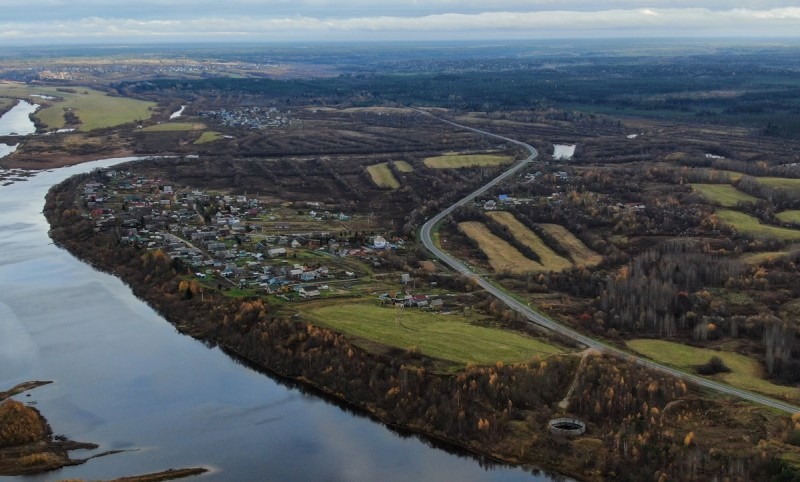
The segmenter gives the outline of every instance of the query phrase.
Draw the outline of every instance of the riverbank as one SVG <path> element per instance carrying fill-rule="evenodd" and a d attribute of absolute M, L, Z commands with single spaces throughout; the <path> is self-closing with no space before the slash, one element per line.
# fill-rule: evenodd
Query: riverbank
<path fill-rule="evenodd" d="M 98 157 L 96 153 L 82 155 L 74 154 L 68 154 L 61 151 L 56 151 L 38 152 L 31 154 L 18 149 L 17 151 L 0 159 L 0 168 L 9 169 L 42 170 L 54 169 L 94 161 Z M 117 150 L 104 151 L 104 156 L 111 158 L 129 157 L 134 155 L 132 150 L 128 149 L 115 149 Z"/>
<path fill-rule="evenodd" d="M 40 411 L 10 398 L 41 386 L 53 383 L 49 381 L 27 381 L 19 384 L 8 390 L 0 392 L 0 476 L 31 475 L 56 470 L 64 467 L 82 464 L 94 458 L 115 454 L 120 451 L 108 451 L 83 459 L 71 459 L 68 452 L 81 449 L 91 450 L 100 447 L 96 444 L 72 441 L 63 436 L 53 436 L 52 430 Z M 209 469 L 199 468 L 169 469 L 161 472 L 118 478 L 111 482 L 155 482 L 178 479 L 203 474 Z"/>
<path fill-rule="evenodd" d="M 795 451 L 782 443 L 789 428 L 785 418 L 764 414 L 747 405 L 698 397 L 681 382 L 634 365 L 599 356 L 589 358 L 579 371 L 577 356 L 551 356 L 512 366 L 469 366 L 455 373 L 437 373 L 431 360 L 411 351 L 396 350 L 389 356 L 366 353 L 341 334 L 306 323 L 277 316 L 275 309 L 260 299 L 235 299 L 213 289 L 197 292 L 184 280 L 191 273 L 183 263 L 157 250 L 150 251 L 120 242 L 113 232 L 95 232 L 93 223 L 81 214 L 81 178 L 71 178 L 49 192 L 44 213 L 52 226 L 51 237 L 74 255 L 125 280 L 135 294 L 149 304 L 183 333 L 222 347 L 262 369 L 315 388 L 382 422 L 463 448 L 490 459 L 543 468 L 584 480 L 653 478 L 656 473 L 686 480 L 703 480 L 712 475 L 736 474 L 746 477 L 770 469 L 773 462 L 783 471 L 781 456 Z M 564 413 L 557 406 L 575 383 L 574 394 L 569 400 L 567 413 L 587 421 L 587 435 L 574 439 L 563 439 L 548 432 L 546 422 Z M 763 437 L 769 439 L 766 446 L 757 442 Z M 690 467 L 685 466 L 688 459 L 697 461 Z M 721 448 L 719 440 L 729 441 Z"/>
<path fill-rule="evenodd" d="M 5 476 L 33 474 L 58 469 L 66 466 L 82 464 L 89 459 L 71 459 L 68 452 L 80 449 L 97 449 L 97 444 L 71 441 L 61 436 L 54 436 L 48 423 L 38 410 L 9 398 L 40 386 L 52 383 L 41 381 L 32 381 L 17 385 L 11 389 L 0 393 L 0 445 L 0 475 Z"/>

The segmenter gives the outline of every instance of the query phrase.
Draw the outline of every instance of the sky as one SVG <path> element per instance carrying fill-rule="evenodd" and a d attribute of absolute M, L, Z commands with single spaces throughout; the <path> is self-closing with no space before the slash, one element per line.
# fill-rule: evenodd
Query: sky
<path fill-rule="evenodd" d="M 800 7 L 795 0 L 423 0 L 0 0 L 0 44 L 13 45 L 40 44 L 68 44 L 290 41 L 397 41 L 565 38 L 671 37 L 800 37 Z"/>

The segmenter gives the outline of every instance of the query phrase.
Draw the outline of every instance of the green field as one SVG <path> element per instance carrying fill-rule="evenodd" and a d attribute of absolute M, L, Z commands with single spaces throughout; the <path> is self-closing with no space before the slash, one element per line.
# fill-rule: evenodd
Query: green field
<path fill-rule="evenodd" d="M 78 130 L 87 131 L 120 125 L 148 119 L 152 116 L 156 103 L 121 97 L 110 96 L 105 93 L 83 87 L 69 87 L 75 92 L 68 92 L 58 91 L 54 88 L 41 88 L 31 89 L 30 93 L 42 93 L 47 95 L 59 97 L 63 100 L 47 101 L 51 106 L 43 108 L 36 113 L 36 117 L 46 124 L 48 129 L 56 129 L 65 127 L 66 123 L 64 117 L 65 111 L 71 111 L 82 121 Z"/>
<path fill-rule="evenodd" d="M 788 210 L 776 214 L 776 217 L 780 220 L 787 223 L 791 223 L 800 224 L 800 210 Z"/>
<path fill-rule="evenodd" d="M 428 168 L 445 169 L 460 168 L 478 166 L 492 166 L 505 164 L 510 162 L 514 159 L 510 156 L 489 154 L 471 154 L 467 155 L 457 154 L 448 154 L 443 156 L 431 157 L 424 159 L 424 163 Z"/>
<path fill-rule="evenodd" d="M 759 238 L 774 238 L 784 240 L 796 240 L 800 239 L 800 230 L 795 230 L 762 224 L 757 218 L 737 211 L 725 209 L 721 209 L 717 211 L 717 216 L 720 221 L 731 226 L 740 232 L 752 235 Z"/>
<path fill-rule="evenodd" d="M 481 222 L 459 222 L 459 226 L 465 234 L 476 242 L 488 258 L 490 266 L 496 271 L 507 271 L 515 273 L 521 273 L 546 270 L 543 265 L 526 257 L 513 246 L 504 240 L 496 236 Z"/>
<path fill-rule="evenodd" d="M 193 144 L 203 144 L 215 141 L 223 138 L 223 134 L 219 132 L 213 131 L 204 131 L 200 136 Z"/>
<path fill-rule="evenodd" d="M 185 131 L 200 130 L 206 127 L 202 123 L 179 122 L 169 122 L 149 126 L 142 129 L 145 132 L 164 132 Z"/>
<path fill-rule="evenodd" d="M 773 188 L 800 193 L 800 179 L 772 177 L 756 177 L 758 183 Z"/>
<path fill-rule="evenodd" d="M 539 236 L 516 219 L 511 213 L 503 211 L 488 212 L 488 214 L 491 218 L 506 227 L 516 240 L 532 249 L 539 257 L 539 261 L 545 270 L 550 271 L 561 271 L 572 266 L 571 262 L 558 254 L 545 244 Z"/>
<path fill-rule="evenodd" d="M 698 348 L 661 340 L 639 339 L 631 340 L 626 343 L 629 348 L 658 362 L 688 371 L 693 372 L 696 366 L 707 363 L 712 356 L 718 356 L 732 372 L 715 375 L 714 377 L 736 387 L 790 400 L 800 400 L 800 389 L 773 384 L 761 378 L 763 374 L 760 364 L 755 360 L 736 353 Z"/>
<path fill-rule="evenodd" d="M 715 204 L 726 207 L 732 207 L 741 202 L 755 202 L 759 199 L 738 190 L 733 186 L 726 184 L 691 184 L 692 189 L 703 195 L 706 199 Z"/>
<path fill-rule="evenodd" d="M 524 362 L 538 355 L 548 355 L 561 352 L 559 348 L 517 333 L 500 329 L 477 326 L 470 323 L 470 318 L 459 314 L 443 315 L 420 310 L 416 308 L 405 308 L 398 312 L 398 308 L 359 303 L 342 303 L 311 309 L 308 315 L 314 323 L 331 328 L 344 334 L 358 337 L 374 343 L 404 349 L 415 346 L 425 355 L 462 364 L 474 363 L 482 365 L 495 364 L 498 360 L 505 363 Z"/>
<path fill-rule="evenodd" d="M 390 189 L 396 189 L 400 187 L 400 183 L 394 176 L 387 163 L 381 163 L 374 165 L 368 166 L 367 170 L 375 184 L 379 187 Z"/>
<path fill-rule="evenodd" d="M 745 255 L 740 256 L 738 259 L 745 263 L 753 265 L 761 264 L 761 263 L 781 258 L 789 254 L 789 251 L 773 251 L 769 252 L 750 253 Z"/>
<path fill-rule="evenodd" d="M 559 242 L 569 253 L 575 265 L 591 267 L 595 266 L 602 262 L 603 257 L 589 248 L 568 230 L 560 225 L 543 223 L 538 225 Z"/>
<path fill-rule="evenodd" d="M 405 161 L 393 161 L 395 168 L 400 172 L 405 173 L 409 173 L 414 171 L 414 169 L 412 165 Z"/>

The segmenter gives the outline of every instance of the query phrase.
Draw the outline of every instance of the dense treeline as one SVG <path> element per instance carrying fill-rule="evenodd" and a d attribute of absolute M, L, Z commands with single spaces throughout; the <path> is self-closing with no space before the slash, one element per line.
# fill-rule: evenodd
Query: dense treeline
<path fill-rule="evenodd" d="M 123 93 L 138 96 L 167 91 L 175 95 L 200 92 L 213 96 L 235 93 L 268 95 L 282 106 L 347 104 L 364 105 L 389 104 L 438 106 L 468 111 L 490 111 L 524 109 L 555 104 L 593 110 L 661 117 L 691 117 L 720 124 L 735 124 L 758 128 L 764 135 L 790 137 L 798 132 L 800 126 L 793 118 L 800 107 L 800 90 L 791 85 L 793 73 L 789 67 L 764 66 L 764 58 L 732 56 L 718 54 L 695 57 L 663 58 L 656 62 L 626 57 L 595 57 L 588 63 L 575 62 L 573 57 L 562 58 L 557 69 L 545 67 L 540 59 L 530 58 L 525 60 L 485 59 L 479 64 L 448 66 L 450 73 L 442 74 L 440 65 L 434 72 L 425 72 L 427 66 L 441 63 L 441 59 L 420 58 L 403 66 L 368 66 L 374 71 L 315 79 L 276 80 L 264 78 L 157 79 L 148 81 L 119 83 L 115 87 Z M 691 95 L 710 91 L 742 91 L 738 96 Z"/>

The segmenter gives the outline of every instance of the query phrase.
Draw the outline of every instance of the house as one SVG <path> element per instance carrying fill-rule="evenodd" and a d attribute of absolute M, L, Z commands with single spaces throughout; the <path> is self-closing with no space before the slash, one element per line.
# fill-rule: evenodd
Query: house
<path fill-rule="evenodd" d="M 411 275 L 407 273 L 405 273 L 401 275 L 401 277 L 400 282 L 403 284 L 407 284 L 412 281 Z"/>
<path fill-rule="evenodd" d="M 483 207 L 484 207 L 485 210 L 492 210 L 496 209 L 497 205 L 497 202 L 493 200 L 488 200 L 490 201 L 485 202 Z"/>
<path fill-rule="evenodd" d="M 296 249 L 302 246 L 302 243 L 297 239 L 293 239 L 290 244 L 291 247 L 295 249 Z"/>
<path fill-rule="evenodd" d="M 270 258 L 281 257 L 285 257 L 287 253 L 286 248 L 274 248 L 268 250 L 268 255 Z"/>
<path fill-rule="evenodd" d="M 439 299 L 435 299 L 431 301 L 430 302 L 430 307 L 435 310 L 439 310 L 443 309 L 443 304 L 444 306 L 443 300 Z"/>
<path fill-rule="evenodd" d="M 317 276 L 316 272 L 312 271 L 305 271 L 300 275 L 300 279 L 303 281 L 310 281 L 315 280 Z"/>
<path fill-rule="evenodd" d="M 301 290 L 300 292 L 300 296 L 307 299 L 310 298 L 316 298 L 320 296 L 320 291 L 315 289 L 313 290 Z"/>
<path fill-rule="evenodd" d="M 379 235 L 374 237 L 373 241 L 372 246 L 375 249 L 385 249 L 387 246 L 387 241 L 381 236 Z"/>

